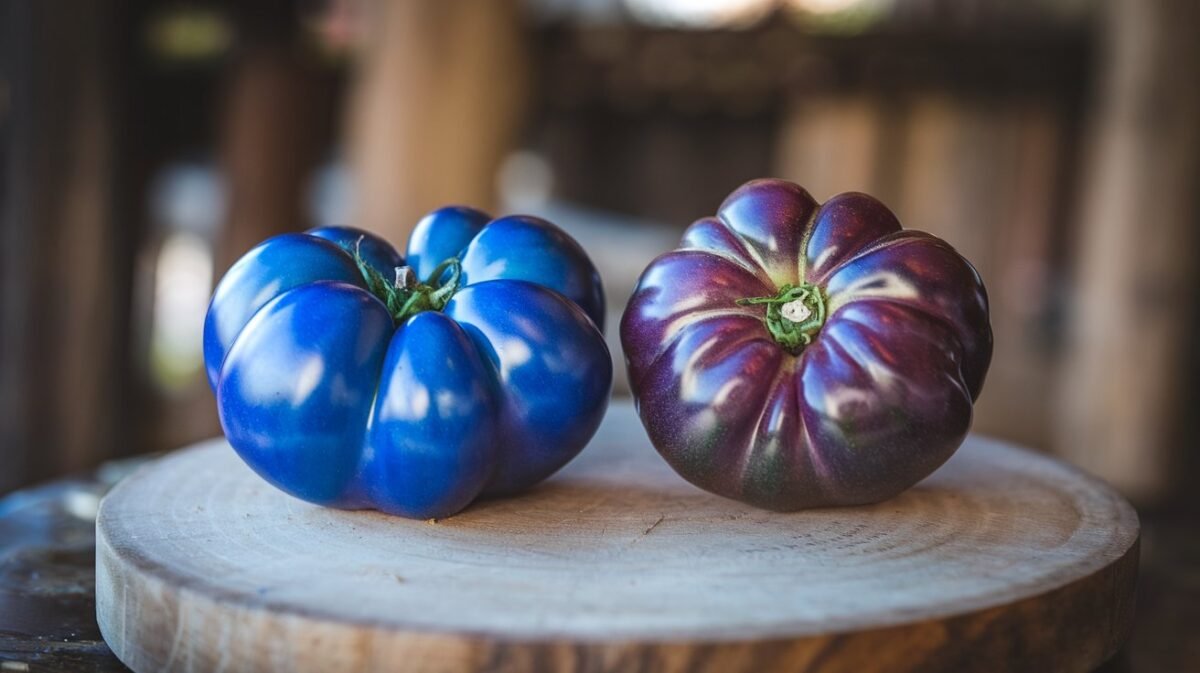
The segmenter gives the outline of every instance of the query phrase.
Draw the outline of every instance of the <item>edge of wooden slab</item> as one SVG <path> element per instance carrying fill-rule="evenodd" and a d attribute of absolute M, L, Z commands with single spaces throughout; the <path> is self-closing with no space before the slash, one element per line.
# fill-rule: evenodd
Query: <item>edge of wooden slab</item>
<path fill-rule="evenodd" d="M 979 671 L 1024 670 L 1023 661 L 1055 671 L 1088 671 L 1113 656 L 1131 631 L 1140 542 L 1136 540 L 1121 558 L 1084 578 L 1044 594 L 957 616 L 847 633 L 802 635 L 792 638 L 717 640 L 511 640 L 484 633 L 437 633 L 320 620 L 301 614 L 280 615 L 261 606 L 222 605 L 243 635 L 238 642 L 211 641 L 203 635 L 218 631 L 212 624 L 186 624 L 186 614 L 213 614 L 221 601 L 185 587 L 172 586 L 150 573 L 139 582 L 123 582 L 130 564 L 97 539 L 97 615 L 102 634 L 118 658 L 135 671 L 182 670 L 312 671 L 335 670 L 386 671 L 405 661 L 411 670 L 444 671 L 759 671 Z M 150 613 L 133 625 L 109 618 L 128 613 L 116 604 L 138 604 Z M 886 650 L 896 655 L 882 662 L 877 654 Z M 129 632 L 158 626 L 158 632 Z M 288 642 L 286 649 L 273 647 L 273 642 Z"/>
<path fill-rule="evenodd" d="M 103 635 L 118 657 L 135 670 L 397 670 L 440 670 L 827 671 L 976 671 L 1021 669 L 1023 663 L 1051 670 L 1090 670 L 1113 655 L 1131 630 L 1140 543 L 1136 512 L 1106 484 L 1070 466 L 1051 461 L 1116 498 L 1122 519 L 1131 520 L 1134 532 L 1127 548 L 1117 557 L 1081 578 L 1034 590 L 1005 603 L 901 623 L 841 632 L 810 632 L 780 637 L 711 637 L 588 638 L 557 636 L 523 638 L 488 632 L 434 632 L 415 626 L 334 620 L 325 615 L 260 601 L 250 602 L 238 593 L 220 594 L 201 582 L 168 582 L 153 562 L 114 549 L 104 529 L 104 507 L 97 519 L 97 618 Z M 225 614 L 221 623 L 207 623 L 196 616 Z M 888 661 L 879 661 L 878 653 L 889 651 Z"/>

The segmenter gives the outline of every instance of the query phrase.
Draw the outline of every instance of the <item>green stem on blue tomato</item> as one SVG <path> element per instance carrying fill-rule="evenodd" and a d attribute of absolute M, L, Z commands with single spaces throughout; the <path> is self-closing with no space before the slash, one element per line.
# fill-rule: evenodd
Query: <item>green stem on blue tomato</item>
<path fill-rule="evenodd" d="M 410 283 L 404 279 L 411 278 L 408 267 L 397 267 L 396 280 L 390 281 L 364 259 L 360 252 L 361 238 L 351 250 L 347 247 L 364 279 L 368 290 L 380 300 L 398 323 L 413 315 L 425 311 L 442 311 L 461 285 L 461 262 L 456 258 L 446 259 L 437 266 L 425 282 Z"/>

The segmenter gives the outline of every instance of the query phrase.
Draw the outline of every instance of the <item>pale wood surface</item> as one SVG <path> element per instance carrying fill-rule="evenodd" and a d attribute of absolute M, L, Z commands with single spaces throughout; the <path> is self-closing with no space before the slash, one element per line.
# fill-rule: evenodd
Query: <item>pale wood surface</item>
<path fill-rule="evenodd" d="M 482 670 L 851 671 L 1090 670 L 1111 655 L 1128 634 L 1137 561 L 1138 521 L 1130 506 L 1106 486 L 1048 458 L 990 440 L 972 438 L 946 466 L 912 490 L 880 506 L 783 514 L 760 511 L 698 491 L 673 474 L 649 446 L 630 406 L 615 403 L 598 437 L 569 468 L 526 496 L 480 503 L 455 517 L 434 523 L 315 507 L 283 495 L 253 475 L 220 440 L 169 455 L 125 480 L 105 499 L 97 521 L 97 613 L 102 632 L 115 653 L 135 670 Z"/>

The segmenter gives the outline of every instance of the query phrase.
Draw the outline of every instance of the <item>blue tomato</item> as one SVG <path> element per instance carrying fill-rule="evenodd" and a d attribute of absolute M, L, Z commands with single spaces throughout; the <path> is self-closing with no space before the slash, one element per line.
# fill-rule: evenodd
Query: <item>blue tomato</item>
<path fill-rule="evenodd" d="M 424 218 L 412 235 L 407 255 L 412 274 L 395 273 L 406 262 L 389 244 L 374 235 L 342 226 L 269 238 L 236 263 L 217 287 L 205 323 L 205 359 L 223 428 L 231 445 L 251 468 L 280 489 L 310 502 L 341 508 L 373 508 L 415 519 L 455 514 L 483 494 L 504 495 L 519 492 L 548 477 L 574 457 L 591 438 L 607 407 L 613 365 L 602 335 L 603 293 L 594 267 L 576 243 L 551 224 L 537 218 L 509 217 L 493 221 L 480 212 L 463 208 L 443 208 Z M 398 289 L 393 283 L 398 276 L 418 279 Z"/>

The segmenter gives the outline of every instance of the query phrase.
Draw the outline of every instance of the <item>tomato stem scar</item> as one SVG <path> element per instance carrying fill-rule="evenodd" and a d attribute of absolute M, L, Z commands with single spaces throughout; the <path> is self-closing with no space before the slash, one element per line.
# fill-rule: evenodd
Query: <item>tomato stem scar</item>
<path fill-rule="evenodd" d="M 802 281 L 798 285 L 784 284 L 776 295 L 772 296 L 746 298 L 737 300 L 737 305 L 766 305 L 766 313 L 763 320 L 768 331 L 777 342 L 792 353 L 797 354 L 810 343 L 825 321 L 826 313 L 825 300 L 819 288 L 815 285 Z"/>

